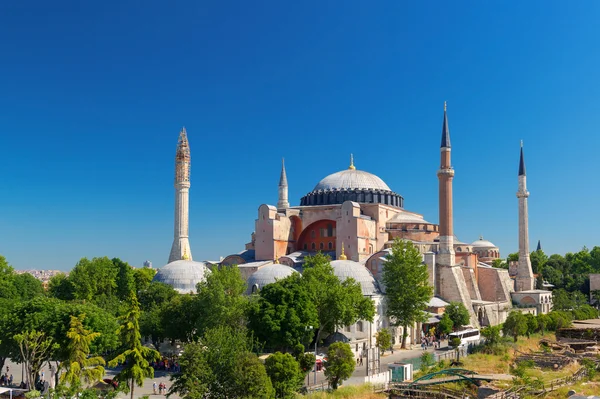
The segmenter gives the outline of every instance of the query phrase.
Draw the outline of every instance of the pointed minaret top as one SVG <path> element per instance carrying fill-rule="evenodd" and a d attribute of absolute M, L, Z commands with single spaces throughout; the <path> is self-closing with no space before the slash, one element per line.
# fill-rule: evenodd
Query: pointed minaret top
<path fill-rule="evenodd" d="M 537 246 L 536 251 L 541 251 L 542 249 L 541 244 L 541 240 L 538 240 L 538 242 Z"/>
<path fill-rule="evenodd" d="M 444 114 L 442 131 L 441 148 L 451 148 L 450 137 L 448 125 L 447 114 L 446 109 L 447 111 L 447 104 L 448 103 L 444 102 Z"/>
<path fill-rule="evenodd" d="M 353 155 L 351 152 L 350 157 L 350 165 L 348 169 L 353 170 L 355 170 L 356 169 L 354 165 Z"/>
<path fill-rule="evenodd" d="M 518 175 L 520 176 L 524 176 L 526 175 L 526 171 L 524 159 L 523 146 L 523 141 L 521 141 L 520 160 L 519 167 L 519 171 Z"/>
<path fill-rule="evenodd" d="M 288 185 L 286 171 L 283 157 L 282 160 L 282 166 L 279 184 L 279 186 L 286 186 Z"/>

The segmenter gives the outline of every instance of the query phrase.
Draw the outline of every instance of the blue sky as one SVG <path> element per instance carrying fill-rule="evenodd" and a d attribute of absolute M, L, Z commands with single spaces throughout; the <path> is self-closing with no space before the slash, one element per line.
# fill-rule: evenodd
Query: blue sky
<path fill-rule="evenodd" d="M 530 239 L 533 247 L 539 238 L 547 253 L 565 253 L 600 244 L 597 229 L 600 219 L 596 162 L 599 148 L 600 104 L 598 2 L 527 1 L 516 2 L 210 1 L 157 2 L 153 1 L 57 2 L 0 2 L 0 252 L 17 268 L 71 269 L 80 257 L 108 256 L 121 258 L 139 267 L 146 258 L 159 267 L 167 261 L 173 234 L 173 174 L 175 146 L 181 125 L 187 127 L 192 153 L 191 222 L 190 237 L 194 260 L 213 259 L 242 250 L 250 238 L 260 203 L 276 203 L 281 158 L 285 156 L 293 206 L 325 176 L 347 167 L 350 153 L 354 153 L 357 168 L 378 174 L 393 190 L 404 196 L 406 209 L 423 214 L 428 221 L 437 222 L 437 176 L 443 104 L 447 100 L 456 174 L 454 188 L 455 232 L 462 241 L 470 242 L 482 235 L 499 246 L 503 256 L 517 250 L 517 172 L 520 139 L 525 142 L 530 202 Z"/>

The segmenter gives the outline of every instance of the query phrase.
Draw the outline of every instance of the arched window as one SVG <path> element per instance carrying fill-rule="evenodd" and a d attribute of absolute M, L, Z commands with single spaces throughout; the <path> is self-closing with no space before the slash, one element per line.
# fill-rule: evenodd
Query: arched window
<path fill-rule="evenodd" d="M 319 245 L 320 250 L 323 250 L 324 248 L 324 244 L 322 241 Z"/>
<path fill-rule="evenodd" d="M 334 243 L 330 242 L 328 244 L 328 249 L 331 250 L 333 249 L 333 244 Z"/>
<path fill-rule="evenodd" d="M 310 232 L 311 238 L 315 238 L 316 236 L 315 230 L 311 230 L 311 234 Z"/>
<path fill-rule="evenodd" d="M 358 321 L 356 324 L 356 331 L 359 332 L 363 332 L 363 325 L 362 321 Z"/>
<path fill-rule="evenodd" d="M 258 284 L 254 284 L 252 287 L 252 291 L 251 289 L 252 294 L 257 293 L 259 289 Z"/>
<path fill-rule="evenodd" d="M 313 241 L 313 243 L 311 243 L 311 249 L 314 250 L 316 249 L 316 245 Z"/>
<path fill-rule="evenodd" d="M 308 243 L 304 243 L 303 248 L 305 250 L 307 250 L 308 249 L 307 244 Z"/>

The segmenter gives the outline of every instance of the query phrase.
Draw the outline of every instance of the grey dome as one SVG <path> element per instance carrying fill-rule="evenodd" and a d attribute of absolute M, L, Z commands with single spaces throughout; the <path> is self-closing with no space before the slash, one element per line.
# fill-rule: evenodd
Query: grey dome
<path fill-rule="evenodd" d="M 199 262 L 187 260 L 177 260 L 166 265 L 159 269 L 153 280 L 155 282 L 161 282 L 172 286 L 177 291 L 184 294 L 191 293 L 196 293 L 196 285 L 200 282 L 205 281 L 207 275 L 211 272 L 204 262 Z"/>
<path fill-rule="evenodd" d="M 292 268 L 288 266 L 280 264 L 270 264 L 260 268 L 249 277 L 247 281 L 247 293 L 252 293 L 257 290 L 261 289 L 265 286 L 287 277 L 297 272 Z"/>
<path fill-rule="evenodd" d="M 497 248 L 496 245 L 489 241 L 483 239 L 483 237 L 480 237 L 480 239 L 475 241 L 472 243 L 470 244 L 474 247 L 491 248 Z"/>
<path fill-rule="evenodd" d="M 337 260 L 331 262 L 331 266 L 333 267 L 335 276 L 342 282 L 350 277 L 360 283 L 363 295 L 376 295 L 380 293 L 379 288 L 375 279 L 371 273 L 363 264 L 349 260 Z"/>
<path fill-rule="evenodd" d="M 368 172 L 354 169 L 347 169 L 331 174 L 320 181 L 312 191 L 327 190 L 331 190 L 335 189 L 339 190 L 344 189 L 367 189 L 387 191 L 392 191 L 383 180 L 377 176 Z"/>

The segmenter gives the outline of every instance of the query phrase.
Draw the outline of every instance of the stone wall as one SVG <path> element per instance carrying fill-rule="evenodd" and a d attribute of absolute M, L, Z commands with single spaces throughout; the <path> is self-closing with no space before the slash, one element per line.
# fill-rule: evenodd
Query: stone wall
<path fill-rule="evenodd" d="M 437 264 L 437 282 L 438 290 L 437 294 L 444 300 L 448 302 L 459 302 L 463 303 L 469 312 L 472 325 L 475 327 L 480 326 L 474 311 L 470 295 L 460 266 L 446 266 Z"/>

